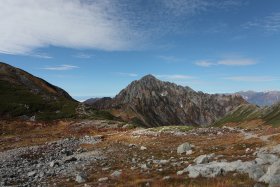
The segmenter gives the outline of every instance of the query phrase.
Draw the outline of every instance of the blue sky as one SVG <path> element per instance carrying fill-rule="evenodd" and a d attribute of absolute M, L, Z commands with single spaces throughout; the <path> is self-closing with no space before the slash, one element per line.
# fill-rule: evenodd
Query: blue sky
<path fill-rule="evenodd" d="M 138 79 L 147 74 L 152 74 L 162 80 L 192 87 L 193 89 L 211 93 L 225 93 L 243 90 L 280 90 L 280 63 L 280 1 L 275 0 L 160 0 L 41 0 L 0 0 L 0 61 L 19 67 L 64 89 L 77 99 L 82 99 L 90 97 L 113 96 L 135 79 Z"/>

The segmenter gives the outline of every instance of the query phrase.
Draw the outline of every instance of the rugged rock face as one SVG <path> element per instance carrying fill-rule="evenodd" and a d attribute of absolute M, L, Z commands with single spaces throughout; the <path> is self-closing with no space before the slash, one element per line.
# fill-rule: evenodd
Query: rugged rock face
<path fill-rule="evenodd" d="M 75 106 L 77 103 L 67 92 L 62 89 L 51 84 L 20 69 L 14 67 L 4 63 L 0 63 L 0 99 L 1 97 L 0 106 L 0 117 L 10 117 L 23 116 L 28 117 L 37 115 L 43 118 L 62 117 L 71 116 L 75 110 Z"/>
<path fill-rule="evenodd" d="M 127 120 L 133 120 L 140 121 L 145 126 L 179 125 L 200 125 L 205 126 L 210 124 L 222 117 L 230 111 L 241 104 L 248 103 L 241 97 L 236 95 L 232 96 L 220 95 L 217 94 L 213 95 L 197 92 L 188 87 L 179 86 L 173 83 L 160 81 L 150 74 L 137 81 L 134 81 L 124 89 L 113 99 L 105 98 L 98 100 L 91 105 L 98 109 L 106 109 L 110 110 L 115 114 Z"/>
<path fill-rule="evenodd" d="M 246 91 L 242 91 L 244 92 L 240 92 L 234 93 L 240 95 L 246 100 L 250 103 L 253 104 L 261 106 L 270 106 L 278 102 L 280 102 L 280 91 L 274 91 L 262 92 Z"/>

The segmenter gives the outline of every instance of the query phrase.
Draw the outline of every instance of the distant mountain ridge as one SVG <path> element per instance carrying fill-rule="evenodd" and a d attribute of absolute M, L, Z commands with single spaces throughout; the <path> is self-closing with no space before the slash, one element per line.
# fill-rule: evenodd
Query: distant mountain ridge
<path fill-rule="evenodd" d="M 217 94 L 213 95 L 195 91 L 188 87 L 179 86 L 173 83 L 160 81 L 151 75 L 147 75 L 140 79 L 141 80 L 134 81 L 113 98 L 105 98 L 99 99 L 92 103 L 91 104 L 94 108 L 102 110 L 110 110 L 115 115 L 125 120 L 140 122 L 143 126 L 151 127 L 149 126 L 177 125 L 191 125 L 204 126 L 209 125 L 222 117 L 239 105 L 248 103 L 240 96 L 234 95 L 221 95 Z"/>
<path fill-rule="evenodd" d="M 264 92 L 246 91 L 241 91 L 234 94 L 240 95 L 251 104 L 255 104 L 261 106 L 270 106 L 277 103 L 278 102 L 280 102 L 280 91 L 268 91 Z"/>
<path fill-rule="evenodd" d="M 14 117 L 23 115 L 32 116 L 36 116 L 43 119 L 51 118 L 68 117 L 74 114 L 77 103 L 67 92 L 60 88 L 51 84 L 40 78 L 34 76 L 18 68 L 12 66 L 5 63 L 0 62 L 0 99 L 1 97 L 0 106 L 0 117 Z"/>

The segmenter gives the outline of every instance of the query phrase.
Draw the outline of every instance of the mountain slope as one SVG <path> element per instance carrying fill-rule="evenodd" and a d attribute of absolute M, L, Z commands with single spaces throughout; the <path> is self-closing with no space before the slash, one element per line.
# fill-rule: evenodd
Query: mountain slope
<path fill-rule="evenodd" d="M 263 92 L 245 91 L 241 91 L 241 92 L 234 93 L 240 95 L 244 98 L 244 99 L 248 101 L 249 103 L 261 106 L 270 106 L 278 102 L 280 102 L 280 91 L 273 91 Z"/>
<path fill-rule="evenodd" d="M 258 106 L 249 104 L 243 105 L 240 106 L 235 109 L 229 113 L 224 117 L 218 121 L 216 123 L 217 126 L 223 125 L 229 123 L 242 123 L 251 121 L 256 120 L 261 121 L 262 124 L 265 124 L 275 126 L 280 126 L 280 103 L 277 103 L 269 107 L 264 107 L 262 108 Z"/>
<path fill-rule="evenodd" d="M 0 63 L 0 99 L 1 97 L 0 105 L 0 117 L 15 117 L 24 115 L 27 116 L 35 116 L 39 119 L 53 119 L 63 117 L 70 117 L 74 115 L 77 102 L 66 92 L 64 90 L 53 85 L 20 69 L 14 67 L 4 63 Z"/>
<path fill-rule="evenodd" d="M 124 89 L 114 98 L 106 98 L 100 99 L 91 104 L 95 109 L 106 109 L 111 111 L 115 115 L 125 120 L 132 121 L 140 123 L 144 126 L 181 125 L 198 125 L 205 126 L 210 124 L 222 117 L 228 112 L 241 104 L 247 103 L 241 96 L 212 95 L 194 91 L 188 87 L 179 86 L 172 83 L 160 81 L 151 75 L 148 75 L 137 81 L 134 81 Z"/>

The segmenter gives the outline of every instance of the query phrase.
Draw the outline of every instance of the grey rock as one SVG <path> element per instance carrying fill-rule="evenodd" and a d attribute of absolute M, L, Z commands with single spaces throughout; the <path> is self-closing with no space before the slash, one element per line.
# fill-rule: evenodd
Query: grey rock
<path fill-rule="evenodd" d="M 78 173 L 76 176 L 75 181 L 78 183 L 82 183 L 86 182 L 86 178 L 87 179 L 85 174 L 83 173 Z"/>
<path fill-rule="evenodd" d="M 274 183 L 278 181 L 280 181 L 280 160 L 276 162 L 269 166 L 266 173 L 259 179 L 259 182 L 264 182 L 270 184 L 270 183 Z"/>
<path fill-rule="evenodd" d="M 210 154 L 208 155 L 201 155 L 194 160 L 194 161 L 196 164 L 200 164 L 209 163 L 209 160 L 213 158 L 215 155 L 214 154 Z"/>
<path fill-rule="evenodd" d="M 177 151 L 178 154 L 186 153 L 188 151 L 192 149 L 192 147 L 190 143 L 186 142 L 187 143 L 184 143 L 178 146 Z"/>

